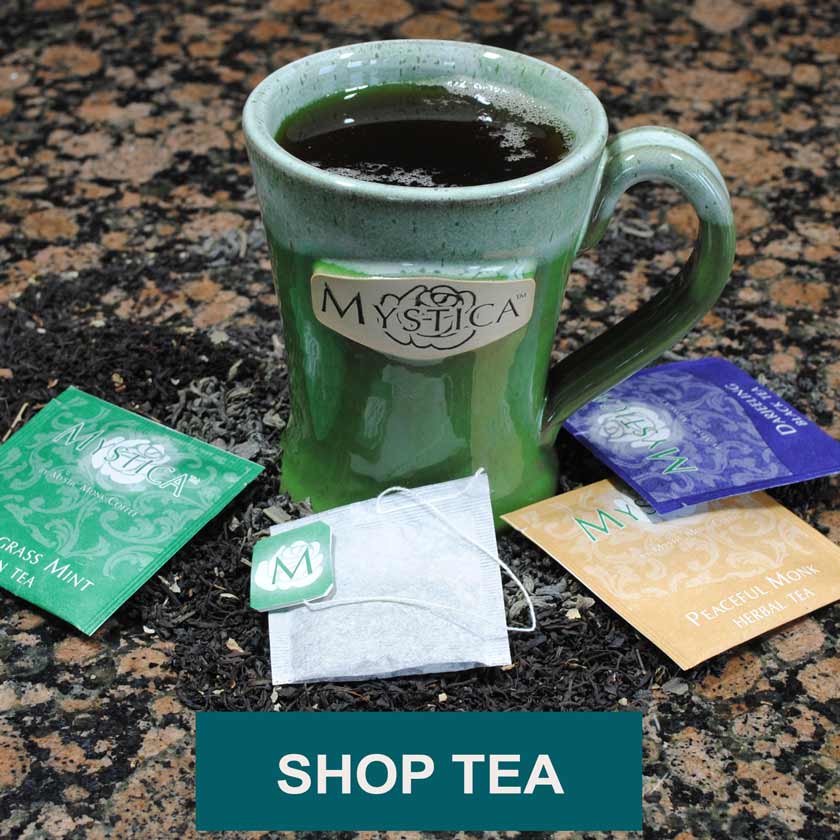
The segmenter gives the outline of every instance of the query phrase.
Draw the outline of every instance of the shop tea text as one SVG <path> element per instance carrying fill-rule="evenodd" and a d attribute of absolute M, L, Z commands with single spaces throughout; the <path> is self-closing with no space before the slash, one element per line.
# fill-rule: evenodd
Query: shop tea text
<path fill-rule="evenodd" d="M 306 794 L 314 787 L 318 794 L 334 793 L 338 790 L 346 796 L 352 793 L 354 784 L 364 793 L 375 795 L 386 794 L 396 789 L 407 795 L 412 793 L 414 784 L 432 776 L 435 771 L 435 763 L 431 756 L 424 754 L 403 754 L 398 762 L 384 754 L 367 754 L 355 762 L 350 754 L 332 757 L 325 754 L 317 754 L 314 764 L 305 754 L 289 753 L 279 759 L 279 769 L 283 777 L 276 782 L 282 793 L 292 795 Z M 562 795 L 564 790 L 548 754 L 539 754 L 532 765 L 521 767 L 520 754 L 453 754 L 450 758 L 453 765 L 459 765 L 463 793 L 468 795 L 485 786 L 490 794 L 531 794 L 540 788 L 550 788 L 554 794 Z"/>

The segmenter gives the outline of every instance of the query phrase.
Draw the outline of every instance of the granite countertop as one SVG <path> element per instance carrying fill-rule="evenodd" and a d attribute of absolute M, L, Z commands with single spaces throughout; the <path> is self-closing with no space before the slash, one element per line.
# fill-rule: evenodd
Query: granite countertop
<path fill-rule="evenodd" d="M 278 436 L 286 415 L 285 371 L 268 260 L 238 118 L 247 92 L 273 68 L 318 49 L 378 37 L 427 37 L 475 40 L 519 50 L 558 64 L 589 84 L 606 105 L 613 131 L 651 122 L 672 126 L 697 137 L 717 160 L 731 188 L 739 235 L 734 277 L 713 312 L 673 352 L 678 359 L 718 354 L 737 362 L 840 439 L 837 208 L 838 75 L 838 10 L 829 3 L 706 0 L 689 3 L 539 3 L 520 0 L 265 0 L 209 4 L 36 0 L 0 9 L 0 261 L 0 439 L 70 383 L 266 463 L 265 476 L 189 545 L 91 639 L 0 592 L 0 836 L 25 838 L 193 837 L 193 709 L 429 708 L 638 708 L 645 712 L 644 834 L 651 837 L 826 837 L 840 830 L 840 659 L 836 646 L 840 607 L 833 605 L 685 674 L 569 581 L 581 618 L 561 625 L 558 636 L 513 641 L 514 668 L 504 673 L 367 683 L 360 687 L 270 688 L 264 624 L 246 608 L 243 550 L 270 522 L 272 506 L 295 514 L 295 506 L 276 493 Z M 690 251 L 694 216 L 669 188 L 646 186 L 626 197 L 603 243 L 575 263 L 556 349 L 574 349 L 667 282 Z M 834 478 L 773 492 L 799 515 L 840 543 L 840 483 Z M 557 581 L 563 571 L 523 541 L 506 536 L 502 547 L 517 568 Z M 566 486 L 606 474 L 578 452 Z M 617 652 L 614 674 L 589 665 L 598 645 Z"/>

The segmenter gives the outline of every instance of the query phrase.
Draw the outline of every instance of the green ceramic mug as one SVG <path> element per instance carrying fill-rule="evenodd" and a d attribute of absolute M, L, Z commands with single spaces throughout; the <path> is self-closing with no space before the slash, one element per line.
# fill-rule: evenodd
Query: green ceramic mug
<path fill-rule="evenodd" d="M 428 40 L 401 40 L 358 44 L 311 55 L 277 70 L 258 85 L 244 106 L 244 130 L 270 250 L 274 278 L 282 315 L 290 378 L 291 414 L 284 438 L 282 484 L 294 498 L 310 497 L 316 511 L 373 496 L 389 485 L 415 486 L 460 477 L 484 466 L 489 473 L 496 516 L 554 494 L 559 467 L 553 444 L 563 420 L 579 407 L 644 366 L 681 338 L 713 305 L 728 278 L 733 261 L 735 235 L 729 198 L 721 175 L 708 155 L 689 137 L 665 128 L 645 127 L 622 132 L 608 145 L 606 113 L 596 96 L 576 78 L 548 64 L 516 53 L 475 44 Z M 575 135 L 570 153 L 559 162 L 528 177 L 480 186 L 431 188 L 384 185 L 330 174 L 290 155 L 272 139 L 283 120 L 300 108 L 346 88 L 397 82 L 445 80 L 457 76 L 511 86 L 543 102 Z M 685 268 L 668 287 L 634 313 L 552 367 L 550 356 L 568 274 L 576 254 L 598 242 L 623 191 L 643 180 L 664 181 L 676 187 L 693 206 L 700 220 L 698 242 Z"/>

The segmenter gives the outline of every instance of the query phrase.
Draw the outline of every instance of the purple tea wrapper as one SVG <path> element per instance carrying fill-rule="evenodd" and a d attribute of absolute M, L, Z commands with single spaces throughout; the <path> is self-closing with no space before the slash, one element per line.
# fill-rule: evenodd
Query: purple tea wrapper
<path fill-rule="evenodd" d="M 829 475 L 840 472 L 840 444 L 786 402 L 730 362 L 718 358 L 673 363 L 642 370 L 574 413 L 565 423 L 565 428 L 662 514 L 690 505 Z"/>

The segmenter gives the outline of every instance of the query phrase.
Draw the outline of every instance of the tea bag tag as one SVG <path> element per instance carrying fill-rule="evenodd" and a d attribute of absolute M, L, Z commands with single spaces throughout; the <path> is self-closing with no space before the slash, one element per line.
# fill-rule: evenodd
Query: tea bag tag
<path fill-rule="evenodd" d="M 252 559 L 250 602 L 252 609 L 263 612 L 277 610 L 324 598 L 333 591 L 335 581 L 332 532 L 329 525 L 319 520 L 261 540 L 254 547 Z"/>

